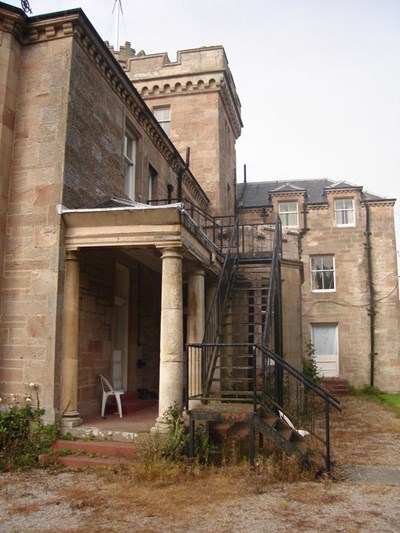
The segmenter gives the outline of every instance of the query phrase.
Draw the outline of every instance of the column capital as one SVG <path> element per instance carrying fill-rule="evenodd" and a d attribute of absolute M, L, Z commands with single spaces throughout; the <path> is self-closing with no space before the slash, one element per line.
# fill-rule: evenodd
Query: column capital
<path fill-rule="evenodd" d="M 75 250 L 65 250 L 65 260 L 68 261 L 79 261 L 79 253 L 77 249 Z"/>
<path fill-rule="evenodd" d="M 206 274 L 205 269 L 203 266 L 195 264 L 188 266 L 188 275 L 191 276 L 200 276 L 205 277 Z"/>
<path fill-rule="evenodd" d="M 172 258 L 183 259 L 183 251 L 182 247 L 164 247 L 166 248 L 161 248 L 161 257 L 162 259 L 167 258 Z"/>

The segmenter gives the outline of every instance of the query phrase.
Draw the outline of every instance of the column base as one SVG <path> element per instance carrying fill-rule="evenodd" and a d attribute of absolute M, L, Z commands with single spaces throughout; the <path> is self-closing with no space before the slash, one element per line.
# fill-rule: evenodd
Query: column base
<path fill-rule="evenodd" d="M 167 433 L 169 428 L 167 423 L 163 416 L 159 416 L 156 420 L 156 421 L 155 425 L 151 428 L 150 433 L 154 435 L 157 434 L 165 434 Z"/>
<path fill-rule="evenodd" d="M 61 428 L 63 428 L 70 429 L 78 426 L 82 424 L 83 420 L 80 416 L 78 412 L 76 411 L 77 412 L 72 412 L 66 413 L 62 416 L 61 423 Z"/>

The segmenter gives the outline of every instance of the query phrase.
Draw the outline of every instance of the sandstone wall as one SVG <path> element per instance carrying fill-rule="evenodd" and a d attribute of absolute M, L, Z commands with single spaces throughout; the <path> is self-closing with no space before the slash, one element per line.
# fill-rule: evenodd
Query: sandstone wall
<path fill-rule="evenodd" d="M 333 198 L 329 198 L 329 206 L 309 208 L 307 217 L 309 230 L 302 240 L 302 257 L 305 273 L 302 295 L 303 301 L 303 328 L 305 340 L 310 338 L 311 324 L 325 323 L 338 324 L 339 340 L 339 374 L 349 380 L 354 386 L 359 387 L 370 383 L 370 296 L 368 278 L 366 227 L 366 209 L 357 193 L 355 200 L 355 210 L 356 218 L 355 227 L 336 227 L 334 221 Z M 398 328 L 399 306 L 396 275 L 397 271 L 394 238 L 393 213 L 392 205 L 381 202 L 370 206 L 372 258 L 373 270 L 372 276 L 376 305 L 375 336 L 375 385 L 385 390 L 398 390 L 400 385 L 399 372 L 399 332 Z M 336 290 L 332 292 L 311 292 L 310 255 L 334 254 L 335 260 Z"/>
<path fill-rule="evenodd" d="M 4 251 L 4 270 L 2 284 L 1 330 L 2 346 L 0 380 L 4 392 L 24 393 L 28 382 L 38 383 L 42 404 L 46 409 L 46 416 L 51 419 L 54 415 L 54 399 L 56 392 L 54 383 L 55 369 L 55 354 L 60 352 L 59 330 L 61 311 L 57 293 L 62 267 L 60 263 L 60 218 L 54 206 L 61 202 L 64 164 L 65 130 L 68 106 L 68 93 L 72 38 L 31 43 L 22 48 L 13 144 L 13 154 L 10 166 L 9 198 L 6 222 L 6 239 Z M 16 72 L 10 72 L 9 76 L 12 80 Z"/>

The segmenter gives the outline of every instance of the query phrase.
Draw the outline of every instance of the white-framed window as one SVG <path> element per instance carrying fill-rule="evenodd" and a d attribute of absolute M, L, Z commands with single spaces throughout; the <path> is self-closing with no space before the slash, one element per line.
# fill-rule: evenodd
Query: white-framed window
<path fill-rule="evenodd" d="M 136 163 L 136 156 L 137 140 L 128 125 L 127 125 L 125 129 L 124 140 L 124 192 L 130 199 L 135 200 L 135 185 Z"/>
<path fill-rule="evenodd" d="M 298 227 L 298 202 L 279 202 L 279 214 L 281 222 L 283 227 Z"/>
<path fill-rule="evenodd" d="M 335 221 L 337 226 L 354 226 L 355 224 L 354 199 L 337 199 L 334 201 L 335 217 Z"/>
<path fill-rule="evenodd" d="M 169 105 L 164 107 L 158 107 L 153 109 L 153 113 L 155 117 L 167 135 L 170 135 L 171 114 Z"/>
<path fill-rule="evenodd" d="M 319 256 L 313 256 L 310 258 L 311 280 L 311 291 L 335 291 L 335 264 L 334 255 L 321 255 Z"/>

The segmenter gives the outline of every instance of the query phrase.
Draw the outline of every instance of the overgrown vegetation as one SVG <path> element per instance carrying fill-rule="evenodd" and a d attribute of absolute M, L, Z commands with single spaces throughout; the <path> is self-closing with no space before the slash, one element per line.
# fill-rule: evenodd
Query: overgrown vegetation
<path fill-rule="evenodd" d="M 316 383 L 320 383 L 321 379 L 316 361 L 315 353 L 315 349 L 313 344 L 310 340 L 306 344 L 306 353 L 302 360 L 303 368 L 303 373 L 310 379 Z"/>
<path fill-rule="evenodd" d="M 29 384 L 30 393 L 20 398 L 12 394 L 7 398 L 0 398 L 1 403 L 7 405 L 0 413 L 0 471 L 24 469 L 37 466 L 40 454 L 47 452 L 50 448 L 51 444 L 57 437 L 59 429 L 58 424 L 44 424 L 41 419 L 45 411 L 40 405 L 37 385 L 33 383 Z"/>
<path fill-rule="evenodd" d="M 161 448 L 161 455 L 167 459 L 175 462 L 183 457 L 188 457 L 189 453 L 189 430 L 183 419 L 179 406 L 176 403 L 169 407 L 164 416 L 168 426 L 168 431 Z M 208 463 L 210 459 L 210 453 L 213 448 L 203 427 L 200 426 L 195 429 L 194 448 L 195 456 L 197 460 L 203 463 Z"/>

